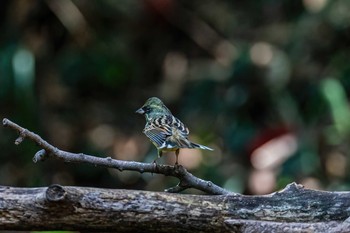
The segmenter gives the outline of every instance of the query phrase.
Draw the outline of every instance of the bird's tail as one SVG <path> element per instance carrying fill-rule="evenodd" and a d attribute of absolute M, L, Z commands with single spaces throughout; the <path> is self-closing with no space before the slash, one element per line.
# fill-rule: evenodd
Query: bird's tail
<path fill-rule="evenodd" d="M 199 148 L 200 149 L 213 151 L 213 149 L 209 147 L 202 145 L 191 142 L 191 148 Z"/>

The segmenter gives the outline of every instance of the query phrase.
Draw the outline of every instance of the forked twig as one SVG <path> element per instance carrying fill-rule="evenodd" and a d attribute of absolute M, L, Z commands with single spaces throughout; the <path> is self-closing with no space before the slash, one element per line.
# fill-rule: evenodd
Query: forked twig
<path fill-rule="evenodd" d="M 172 176 L 178 178 L 179 182 L 177 186 L 170 188 L 164 191 L 171 192 L 179 192 L 189 188 L 194 188 L 210 194 L 235 194 L 216 185 L 209 181 L 206 181 L 195 176 L 190 173 L 182 166 L 158 165 L 156 166 L 152 163 L 145 163 L 141 162 L 117 160 L 110 157 L 103 158 L 80 153 L 73 153 L 61 150 L 55 147 L 43 139 L 38 135 L 5 118 L 3 120 L 3 126 L 10 128 L 19 132 L 19 137 L 15 140 L 15 144 L 18 145 L 26 138 L 30 139 L 43 149 L 37 152 L 33 158 L 34 162 L 42 161 L 48 158 L 59 159 L 65 162 L 85 163 L 98 166 L 117 169 L 120 171 L 126 170 L 135 171 L 142 173 L 146 172 L 156 174 L 162 174 L 166 176 Z"/>

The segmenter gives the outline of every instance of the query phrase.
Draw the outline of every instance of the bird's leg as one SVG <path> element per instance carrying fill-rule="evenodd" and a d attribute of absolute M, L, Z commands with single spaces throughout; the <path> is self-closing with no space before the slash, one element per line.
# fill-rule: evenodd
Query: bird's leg
<path fill-rule="evenodd" d="M 156 164 L 156 160 L 162 157 L 162 151 L 160 150 L 158 150 L 158 154 L 156 159 L 154 159 L 153 163 Z"/>
<path fill-rule="evenodd" d="M 179 151 L 180 151 L 178 148 L 175 152 L 176 158 L 175 166 L 178 166 L 178 159 Z"/>

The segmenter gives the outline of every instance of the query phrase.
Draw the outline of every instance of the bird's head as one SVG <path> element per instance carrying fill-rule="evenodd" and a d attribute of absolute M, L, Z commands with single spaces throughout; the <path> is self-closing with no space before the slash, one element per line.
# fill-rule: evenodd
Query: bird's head
<path fill-rule="evenodd" d="M 136 113 L 143 115 L 144 115 L 148 118 L 152 118 L 154 116 L 158 115 L 171 114 L 170 110 L 169 110 L 159 98 L 156 97 L 152 97 L 148 99 L 143 106 L 136 111 Z"/>

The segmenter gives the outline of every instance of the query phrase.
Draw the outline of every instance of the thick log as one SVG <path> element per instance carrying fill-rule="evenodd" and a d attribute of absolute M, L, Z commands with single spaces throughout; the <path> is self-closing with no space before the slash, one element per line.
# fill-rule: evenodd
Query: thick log
<path fill-rule="evenodd" d="M 119 190 L 53 185 L 47 188 L 24 188 L 0 187 L 0 230 L 83 230 L 103 232 L 239 232 L 326 232 L 345 232 L 349 225 L 347 219 L 350 215 L 350 192 L 325 192 L 306 189 L 293 183 L 280 192 L 262 196 L 224 195 L 211 196 L 205 195 L 191 195 L 129 190 Z"/>

